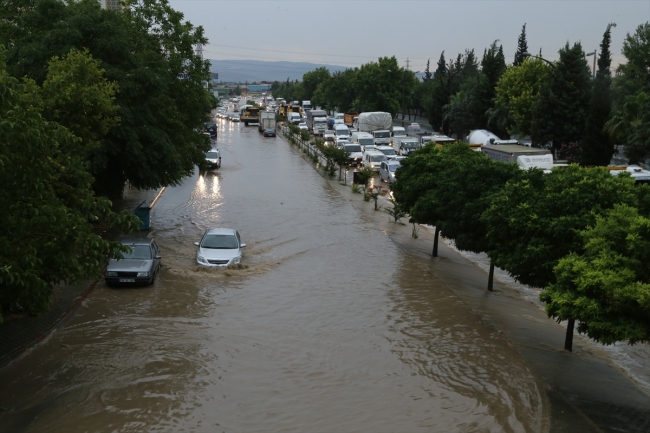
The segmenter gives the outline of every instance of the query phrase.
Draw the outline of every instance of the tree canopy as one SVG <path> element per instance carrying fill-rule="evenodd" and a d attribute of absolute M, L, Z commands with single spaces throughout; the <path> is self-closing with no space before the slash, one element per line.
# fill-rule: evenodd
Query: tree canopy
<path fill-rule="evenodd" d="M 554 270 L 556 282 L 551 284 L 539 297 L 545 302 L 548 315 L 559 320 L 576 319 L 578 323 L 577 331 L 603 344 L 612 344 L 619 341 L 626 341 L 631 344 L 650 341 L 650 268 L 647 263 L 650 253 L 650 219 L 641 216 L 635 208 L 624 205 L 617 205 L 596 218 L 595 224 L 581 231 L 582 252 L 572 252 L 560 260 Z"/>
<path fill-rule="evenodd" d="M 7 69 L 16 77 L 28 76 L 39 84 L 44 81 L 49 59 L 55 56 L 62 58 L 72 50 L 87 50 L 99 63 L 107 79 L 120 87 L 115 96 L 119 123 L 111 127 L 99 146 L 90 153 L 90 170 L 95 179 L 94 187 L 98 193 L 112 197 L 120 197 L 125 181 L 138 188 L 145 189 L 177 184 L 192 172 L 209 146 L 202 133 L 202 124 L 214 100 L 202 85 L 208 80 L 208 63 L 194 53 L 194 44 L 207 43 L 202 28 L 183 21 L 183 14 L 172 9 L 166 1 L 140 0 L 131 2 L 128 8 L 120 11 L 104 10 L 93 0 L 65 3 L 59 0 L 9 0 L 12 14 L 1 26 L 0 43 L 7 45 Z M 67 127 L 66 121 L 82 118 L 81 113 L 71 114 L 58 119 Z"/>
<path fill-rule="evenodd" d="M 86 169 L 86 150 L 84 141 L 62 125 L 45 119 L 44 112 L 52 112 L 68 103 L 93 108 L 109 103 L 106 112 L 111 113 L 110 101 L 112 90 L 87 54 L 73 53 L 65 59 L 53 59 L 41 90 L 33 80 L 27 79 L 21 82 L 8 74 L 4 64 L 0 62 L 0 110 L 0 133 L 3 138 L 0 142 L 0 181 L 4 187 L 0 191 L 0 222 L 3 228 L 0 238 L 0 311 L 12 305 L 36 314 L 46 310 L 49 305 L 52 285 L 62 282 L 76 283 L 97 275 L 105 263 L 107 257 L 115 256 L 124 249 L 119 244 L 105 240 L 92 231 L 92 223 L 100 220 L 127 232 L 137 227 L 137 219 L 127 212 L 117 214 L 112 212 L 110 200 L 95 196 L 92 187 L 93 178 Z M 65 77 L 88 84 L 87 77 L 93 77 L 96 91 L 58 94 L 56 90 Z"/>

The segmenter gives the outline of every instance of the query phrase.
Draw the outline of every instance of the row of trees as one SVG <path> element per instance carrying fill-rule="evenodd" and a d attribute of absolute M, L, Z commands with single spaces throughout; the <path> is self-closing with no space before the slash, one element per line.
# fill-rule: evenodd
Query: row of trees
<path fill-rule="evenodd" d="M 638 185 L 627 175 L 613 176 L 603 168 L 585 168 L 575 165 L 546 174 L 539 170 L 522 171 L 514 164 L 494 162 L 463 144 L 442 147 L 427 146 L 403 160 L 397 174 L 397 180 L 391 187 L 397 204 L 410 215 L 413 222 L 436 226 L 436 241 L 439 233 L 454 241 L 458 249 L 487 254 L 491 260 L 488 290 L 492 290 L 493 266 L 500 267 L 524 284 L 544 289 L 541 295 L 549 317 L 569 322 L 565 347 L 570 351 L 575 320 L 579 331 L 604 344 L 626 341 L 632 344 L 650 340 L 650 274 L 647 264 L 650 259 L 650 185 Z"/>
<path fill-rule="evenodd" d="M 488 129 L 500 136 L 515 135 L 530 136 L 535 146 L 551 145 L 559 156 L 584 165 L 608 165 L 615 150 L 615 144 L 625 144 L 626 153 L 632 163 L 642 162 L 650 156 L 650 109 L 648 69 L 650 61 L 647 54 L 650 49 L 650 23 L 643 24 L 625 38 L 622 52 L 628 61 L 618 67 L 616 77 L 612 77 L 610 49 L 613 22 L 606 27 L 600 47 L 597 72 L 593 78 L 581 43 L 569 44 L 559 50 L 559 60 L 553 63 L 529 53 L 525 24 L 520 34 L 513 64 L 507 66 L 502 47 L 496 40 L 485 50 L 480 60 L 472 48 L 447 61 L 443 50 L 433 72 L 428 64 L 422 80 L 417 79 L 414 73 L 399 67 L 394 56 L 332 74 L 324 67 L 304 74 L 302 81 L 274 82 L 272 93 L 289 101 L 307 99 L 329 110 L 358 112 L 369 111 L 385 111 L 394 114 L 411 109 L 426 113 L 431 125 L 447 134 L 454 133 L 461 139 L 472 129 Z"/>
<path fill-rule="evenodd" d="M 204 88 L 209 65 L 194 53 L 194 44 L 207 42 L 202 29 L 193 27 L 164 0 L 136 0 L 123 10 L 102 10 L 96 0 L 65 2 L 58 0 L 7 0 L 0 4 L 0 127 L 0 180 L 3 186 L 0 196 L 0 223 L 3 227 L 0 237 L 0 313 L 14 307 L 38 314 L 49 306 L 52 285 L 63 282 L 77 283 L 95 275 L 101 270 L 108 256 L 117 256 L 122 250 L 119 244 L 102 239 L 93 228 L 97 222 L 125 233 L 138 227 L 137 220 L 127 212 L 114 213 L 110 199 L 120 197 L 126 182 L 137 188 L 148 189 L 177 184 L 202 161 L 210 143 L 202 134 L 205 114 L 214 104 L 214 99 Z"/>

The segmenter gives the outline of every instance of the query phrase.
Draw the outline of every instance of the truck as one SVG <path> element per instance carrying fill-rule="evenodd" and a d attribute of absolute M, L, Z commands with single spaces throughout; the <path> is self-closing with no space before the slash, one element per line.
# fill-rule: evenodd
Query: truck
<path fill-rule="evenodd" d="M 397 151 L 399 155 L 406 156 L 410 155 L 413 152 L 421 148 L 421 146 L 417 138 L 413 137 L 404 137 L 400 139 L 398 144 L 394 146 Z"/>
<path fill-rule="evenodd" d="M 307 100 L 303 100 L 301 104 L 303 111 L 311 110 L 312 108 L 312 106 L 311 101 Z"/>
<path fill-rule="evenodd" d="M 264 132 L 265 129 L 275 129 L 276 126 L 275 113 L 268 111 L 260 111 L 259 126 L 258 128 L 260 132 Z"/>
<path fill-rule="evenodd" d="M 370 132 L 373 136 L 375 145 L 391 145 L 391 136 L 390 129 L 392 126 L 392 114 L 385 112 L 366 112 L 358 115 L 357 119 L 354 120 L 353 126 L 357 131 L 364 132 Z"/>
<path fill-rule="evenodd" d="M 330 130 L 334 129 L 334 124 L 344 123 L 343 114 L 339 113 L 334 116 L 328 118 L 327 122 L 327 126 Z M 339 116 L 340 114 L 340 117 L 336 117 Z"/>
<path fill-rule="evenodd" d="M 261 107 L 247 106 L 241 110 L 240 117 L 241 122 L 244 122 L 246 126 L 253 123 L 259 123 Z"/>
<path fill-rule="evenodd" d="M 480 151 L 485 154 L 491 159 L 497 161 L 518 164 L 520 168 L 525 169 L 536 168 L 540 168 L 547 172 L 554 167 L 553 158 L 551 151 L 547 149 L 541 149 L 518 145 L 511 144 L 493 145 L 488 144 L 481 146 Z"/>
<path fill-rule="evenodd" d="M 307 111 L 306 123 L 310 132 L 315 135 L 322 135 L 327 128 L 327 112 L 323 110 L 316 110 L 312 109 Z"/>
<path fill-rule="evenodd" d="M 359 116 L 359 113 L 344 113 L 344 124 L 349 127 L 353 127 L 355 119 Z"/>
<path fill-rule="evenodd" d="M 520 143 L 516 140 L 503 140 L 491 132 L 486 130 L 472 130 L 467 137 L 467 141 L 471 144 L 480 144 L 481 146 L 488 145 L 517 145 Z"/>

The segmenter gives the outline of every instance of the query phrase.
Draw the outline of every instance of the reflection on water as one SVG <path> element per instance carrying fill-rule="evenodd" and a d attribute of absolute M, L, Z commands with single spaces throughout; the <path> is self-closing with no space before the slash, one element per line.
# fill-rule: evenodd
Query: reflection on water
<path fill-rule="evenodd" d="M 303 161 L 297 150 L 281 140 L 263 139 L 256 128 L 219 123 L 220 169 L 196 174 L 178 187 L 168 189 L 152 213 L 152 231 L 163 251 L 163 270 L 154 287 L 111 290 L 100 283 L 71 323 L 13 365 L 1 371 L 0 432 L 82 431 L 103 432 L 152 431 L 254 431 L 313 432 L 356 431 L 535 432 L 543 430 L 541 399 L 534 381 L 523 362 L 498 335 L 486 328 L 462 303 L 353 208 Z M 236 227 L 246 244 L 242 267 L 211 270 L 195 266 L 196 242 L 209 227 Z"/>

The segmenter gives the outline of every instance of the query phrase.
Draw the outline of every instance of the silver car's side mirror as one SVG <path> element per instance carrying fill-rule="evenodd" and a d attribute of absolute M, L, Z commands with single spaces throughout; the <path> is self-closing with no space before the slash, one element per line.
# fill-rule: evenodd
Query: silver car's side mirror
<path fill-rule="evenodd" d="M 199 246 L 199 242 L 194 242 L 195 247 L 196 246 Z"/>
<path fill-rule="evenodd" d="M 240 247 L 242 248 L 247 246 L 246 245 L 245 243 L 244 243 L 242 243 Z"/>
<path fill-rule="evenodd" d="M 159 259 L 163 258 L 159 255 L 155 257 L 155 259 Z"/>

